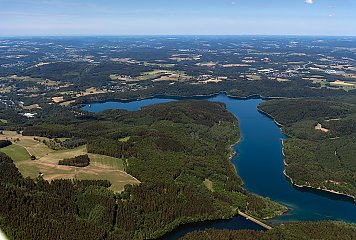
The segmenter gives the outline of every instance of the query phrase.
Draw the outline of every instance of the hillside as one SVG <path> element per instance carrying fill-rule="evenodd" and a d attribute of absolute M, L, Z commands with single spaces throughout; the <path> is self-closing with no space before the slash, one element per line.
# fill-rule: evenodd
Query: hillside
<path fill-rule="evenodd" d="M 356 153 L 356 98 L 340 98 L 320 100 L 310 99 L 288 99 L 268 101 L 260 105 L 260 109 L 276 119 L 276 121 L 283 125 L 282 129 L 289 137 L 284 143 L 285 161 L 287 165 L 286 169 L 286 173 L 293 181 L 297 185 L 326 189 L 342 193 L 356 197 L 356 163 L 355 159 Z"/>

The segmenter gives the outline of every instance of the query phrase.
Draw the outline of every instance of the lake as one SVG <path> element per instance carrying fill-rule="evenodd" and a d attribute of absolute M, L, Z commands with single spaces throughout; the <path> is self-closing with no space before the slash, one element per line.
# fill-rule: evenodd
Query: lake
<path fill-rule="evenodd" d="M 237 154 L 232 160 L 238 172 L 238 174 L 243 180 L 245 189 L 249 191 L 271 199 L 287 206 L 291 211 L 275 219 L 270 222 L 278 222 L 299 220 L 304 221 L 327 220 L 341 220 L 356 223 L 356 205 L 350 198 L 339 195 L 311 189 L 303 189 L 295 187 L 287 180 L 283 173 L 284 167 L 282 149 L 282 139 L 287 139 L 272 119 L 261 113 L 257 110 L 257 105 L 266 100 L 258 99 L 248 99 L 246 100 L 231 98 L 225 95 L 218 95 L 213 97 L 205 98 L 207 100 L 225 103 L 228 110 L 238 118 L 242 137 L 240 142 L 233 147 Z M 210 221 L 193 224 L 188 224 L 179 228 L 166 237 L 169 239 L 176 239 L 188 232 L 195 230 L 200 230 L 208 228 L 227 229 L 258 229 L 259 226 L 237 215 L 235 218 L 227 221 Z M 131 111 L 139 110 L 142 107 L 167 102 L 176 101 L 176 99 L 153 98 L 149 99 L 130 102 L 114 102 L 96 103 L 85 106 L 81 109 L 93 112 L 97 112 L 112 109 L 125 109 Z"/>

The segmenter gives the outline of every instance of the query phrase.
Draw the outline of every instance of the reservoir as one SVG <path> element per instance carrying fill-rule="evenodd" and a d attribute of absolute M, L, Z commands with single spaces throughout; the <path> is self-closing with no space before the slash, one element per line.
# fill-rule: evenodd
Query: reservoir
<path fill-rule="evenodd" d="M 207 100 L 225 103 L 228 110 L 238 118 L 241 132 L 241 141 L 233 147 L 237 154 L 232 161 L 244 183 L 244 188 L 251 192 L 267 197 L 284 205 L 289 208 L 289 212 L 271 221 L 272 222 L 294 221 L 339 220 L 356 223 L 356 204 L 350 198 L 322 191 L 309 189 L 303 189 L 295 187 L 287 180 L 283 173 L 284 167 L 282 149 L 282 139 L 287 139 L 272 119 L 260 113 L 257 109 L 258 105 L 265 100 L 259 99 L 249 99 L 245 100 L 233 98 L 221 94 L 213 97 L 203 98 Z M 257 224 L 252 224 L 247 220 L 239 216 L 227 221 L 210 221 L 186 225 L 179 228 L 166 238 L 169 239 L 176 239 L 190 231 L 208 228 L 227 229 L 259 229 Z M 177 101 L 173 99 L 155 98 L 130 102 L 115 102 L 97 103 L 84 106 L 82 110 L 97 112 L 112 109 L 125 109 L 131 111 L 139 110 L 142 107 L 154 104 Z"/>

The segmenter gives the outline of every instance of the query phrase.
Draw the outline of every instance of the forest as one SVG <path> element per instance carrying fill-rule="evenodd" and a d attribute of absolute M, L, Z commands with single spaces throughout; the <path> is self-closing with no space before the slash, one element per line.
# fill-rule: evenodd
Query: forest
<path fill-rule="evenodd" d="M 0 182 L 2 191 L 1 197 L 10 199 L 2 208 L 0 216 L 2 230 L 13 239 L 40 239 L 44 237 L 54 239 L 77 239 L 81 236 L 90 239 L 152 239 L 157 238 L 172 230 L 181 224 L 200 220 L 229 218 L 235 215 L 238 209 L 262 220 L 283 213 L 286 208 L 269 200 L 249 193 L 241 187 L 242 183 L 230 161 L 231 152 L 228 148 L 240 138 L 237 119 L 225 109 L 224 104 L 204 101 L 180 101 L 171 103 L 155 105 L 133 112 L 118 110 L 112 110 L 99 113 L 89 113 L 73 108 L 50 106 L 42 109 L 37 118 L 30 119 L 23 125 L 9 124 L 8 128 L 21 128 L 23 136 L 46 137 L 53 139 L 66 138 L 65 142 L 72 141 L 75 146 L 79 138 L 81 143 L 87 142 L 88 152 L 117 157 L 124 159 L 126 171 L 141 181 L 140 185 L 127 185 L 122 193 L 115 193 L 107 189 L 111 184 L 106 181 L 86 181 L 56 180 L 49 182 L 42 179 L 23 179 L 12 160 L 2 154 L 1 172 L 6 173 Z M 212 186 L 204 185 L 205 181 L 210 181 Z M 91 229 L 82 234 L 81 230 Z"/>
<path fill-rule="evenodd" d="M 314 99 L 284 99 L 269 101 L 260 105 L 260 110 L 270 115 L 279 123 L 283 126 L 281 130 L 290 137 L 284 143 L 285 160 L 287 165 L 286 170 L 287 175 L 291 177 L 294 183 L 300 185 L 332 190 L 352 196 L 356 198 L 356 163 L 355 159 L 356 153 L 356 97 L 340 97 L 338 98 Z"/>
<path fill-rule="evenodd" d="M 212 229 L 204 231 L 198 231 L 187 234 L 182 240 L 204 240 L 208 239 L 221 240 L 249 240 L 253 239 L 264 240 L 304 240 L 315 239 L 332 240 L 336 239 L 341 240 L 352 240 L 356 234 L 356 227 L 355 225 L 337 222 L 297 222 L 295 223 L 289 223 L 283 224 L 278 227 L 268 231 L 264 232 L 248 230 L 216 230 Z"/>
<path fill-rule="evenodd" d="M 61 160 L 60 160 L 58 164 L 61 165 L 71 166 L 80 167 L 84 167 L 89 166 L 90 162 L 90 160 L 87 154 L 85 155 L 83 155 L 77 156 L 73 158 L 68 158 Z"/>
<path fill-rule="evenodd" d="M 7 140 L 0 140 L 0 148 L 3 148 L 11 145 L 13 143 L 11 141 Z"/>
<path fill-rule="evenodd" d="M 0 227 L 9 239 L 100 239 L 104 238 L 112 227 L 115 207 L 115 201 L 114 194 L 107 189 L 111 184 L 106 181 L 87 181 L 55 180 L 49 183 L 40 178 L 36 179 L 23 178 L 11 159 L 3 153 L 0 153 L 0 198 L 2 202 L 0 209 Z"/>

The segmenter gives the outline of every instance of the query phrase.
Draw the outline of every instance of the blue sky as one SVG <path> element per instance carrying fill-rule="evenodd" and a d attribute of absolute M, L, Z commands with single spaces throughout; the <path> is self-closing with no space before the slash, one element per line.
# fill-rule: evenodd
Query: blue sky
<path fill-rule="evenodd" d="M 0 0 L 0 36 L 27 35 L 252 35 L 256 34 L 273 35 L 356 35 L 356 0 Z"/>

